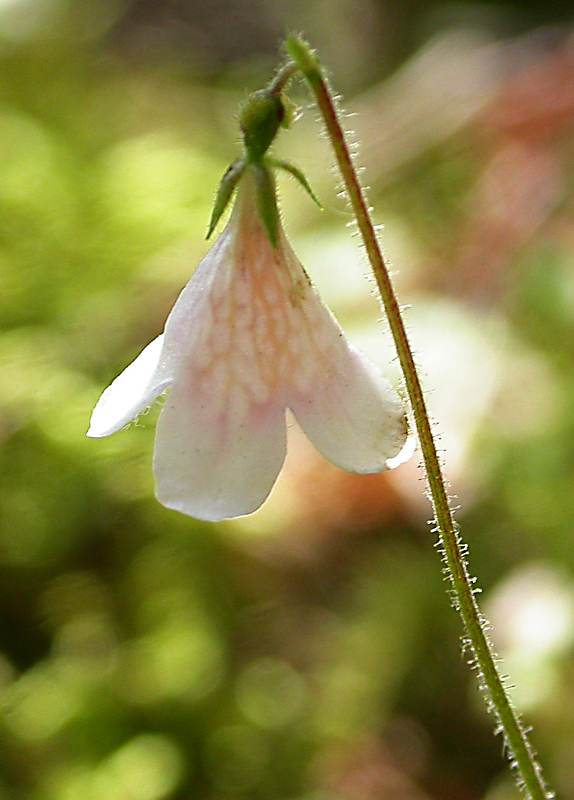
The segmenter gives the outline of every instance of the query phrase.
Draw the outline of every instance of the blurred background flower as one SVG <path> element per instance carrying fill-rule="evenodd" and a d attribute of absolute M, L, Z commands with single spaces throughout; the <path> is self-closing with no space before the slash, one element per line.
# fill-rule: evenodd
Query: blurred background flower
<path fill-rule="evenodd" d="M 515 699 L 534 725 L 536 745 L 562 797 L 574 796 L 574 549 L 572 545 L 574 454 L 574 18 L 568 7 L 535 1 L 473 3 L 295 0 L 226 0 L 201 4 L 190 0 L 0 0 L 0 370 L 0 753 L 0 800 L 226 800 L 506 799 L 516 796 L 458 643 L 459 623 L 449 607 L 427 524 L 429 513 L 415 461 L 383 476 L 349 476 L 323 461 L 291 422 L 288 463 L 269 502 L 254 516 L 213 527 L 164 510 L 152 497 L 153 410 L 128 434 L 93 443 L 84 437 L 88 417 L 100 390 L 159 330 L 190 270 L 207 250 L 204 235 L 218 178 L 237 151 L 236 111 L 241 99 L 268 79 L 284 30 L 305 30 L 344 93 L 375 204 L 406 311 L 472 556 L 501 652 L 516 684 Z M 278 152 L 302 166 L 327 209 L 321 215 L 287 178 L 280 182 L 285 223 L 295 248 L 351 338 L 399 382 L 392 349 L 357 244 L 345 227 L 350 215 L 335 191 L 329 152 L 309 113 L 278 143 Z M 307 107 L 302 88 L 293 97 Z"/>

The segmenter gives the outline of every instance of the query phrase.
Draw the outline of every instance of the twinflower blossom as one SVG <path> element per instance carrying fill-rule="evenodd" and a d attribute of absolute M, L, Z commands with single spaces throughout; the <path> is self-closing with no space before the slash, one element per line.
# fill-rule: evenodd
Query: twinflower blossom
<path fill-rule="evenodd" d="M 275 246 L 271 241 L 260 214 L 253 181 L 247 174 L 241 183 L 230 221 L 175 303 L 161 335 L 149 344 L 103 393 L 92 414 L 88 437 L 104 437 L 116 432 L 147 409 L 160 394 L 168 392 L 157 426 L 154 459 L 157 498 L 165 506 L 204 520 L 217 520 L 252 513 L 265 501 L 275 482 L 286 456 L 286 411 L 289 407 L 308 437 L 326 458 L 346 470 L 361 473 L 379 472 L 395 464 L 408 435 L 403 406 L 393 389 L 370 362 L 350 344 L 332 314 L 323 304 L 279 225 Z"/>

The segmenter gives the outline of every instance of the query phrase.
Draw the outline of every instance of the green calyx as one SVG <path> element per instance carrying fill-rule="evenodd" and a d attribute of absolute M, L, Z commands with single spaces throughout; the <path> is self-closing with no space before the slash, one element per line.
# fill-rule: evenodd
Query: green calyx
<path fill-rule="evenodd" d="M 309 184 L 303 172 L 293 165 L 286 161 L 269 158 L 264 158 L 255 162 L 242 159 L 233 162 L 222 177 L 216 196 L 209 226 L 206 238 L 210 238 L 221 217 L 227 208 L 241 179 L 248 172 L 254 181 L 258 212 L 269 237 L 271 243 L 275 248 L 278 244 L 279 222 L 279 214 L 277 201 L 275 181 L 273 173 L 274 169 L 279 169 L 294 177 L 321 210 L 322 206 Z"/>
<path fill-rule="evenodd" d="M 253 180 L 256 198 L 257 210 L 273 247 L 277 247 L 279 227 L 279 215 L 274 178 L 272 172 L 265 161 L 249 162 L 238 160 L 229 167 L 223 176 L 217 192 L 206 238 L 210 238 L 221 217 L 227 208 L 241 177 L 248 172 Z"/>
<path fill-rule="evenodd" d="M 241 178 L 248 172 L 253 180 L 258 213 L 273 247 L 277 246 L 279 238 L 279 216 L 274 175 L 274 169 L 280 169 L 294 177 L 319 207 L 321 206 L 302 171 L 288 162 L 270 158 L 266 154 L 281 127 L 289 127 L 296 117 L 296 107 L 282 92 L 297 68 L 292 62 L 287 62 L 280 68 L 268 87 L 252 94 L 247 100 L 240 113 L 240 123 L 245 149 L 245 155 L 231 164 L 221 180 L 216 196 L 207 234 L 210 237 L 228 206 Z"/>

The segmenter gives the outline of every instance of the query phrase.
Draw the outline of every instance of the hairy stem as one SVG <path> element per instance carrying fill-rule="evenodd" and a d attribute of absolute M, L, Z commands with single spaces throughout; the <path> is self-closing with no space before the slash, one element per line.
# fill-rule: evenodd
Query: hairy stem
<path fill-rule="evenodd" d="M 518 715 L 513 707 L 496 663 L 496 658 L 486 633 L 487 624 L 478 606 L 465 557 L 467 550 L 453 517 L 420 381 L 395 292 L 380 247 L 365 195 L 358 178 L 334 101 L 318 61 L 307 43 L 299 37 L 289 37 L 286 44 L 288 52 L 310 86 L 323 119 L 364 244 L 391 330 L 412 408 L 426 472 L 443 559 L 450 584 L 452 603 L 461 616 L 465 633 L 462 644 L 471 654 L 471 663 L 478 674 L 480 686 L 486 696 L 488 708 L 496 717 L 519 786 L 530 800 L 548 800 L 554 796 L 546 786 L 533 749 Z"/>
<path fill-rule="evenodd" d="M 287 62 L 279 68 L 267 88 L 270 93 L 275 94 L 280 94 L 285 88 L 290 80 L 298 71 L 298 67 L 292 62 Z"/>

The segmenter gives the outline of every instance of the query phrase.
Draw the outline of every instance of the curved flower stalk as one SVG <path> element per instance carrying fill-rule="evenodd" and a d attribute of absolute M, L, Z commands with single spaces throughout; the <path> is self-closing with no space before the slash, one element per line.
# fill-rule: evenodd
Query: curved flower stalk
<path fill-rule="evenodd" d="M 167 320 L 165 329 L 103 393 L 93 412 L 88 436 L 103 437 L 118 431 L 144 411 L 163 391 L 170 390 L 157 425 L 154 466 L 158 500 L 168 507 L 208 521 L 248 514 L 258 508 L 270 493 L 286 455 L 286 408 L 290 408 L 317 449 L 336 465 L 358 473 L 378 472 L 400 463 L 407 435 L 406 417 L 400 399 L 374 366 L 348 342 L 334 317 L 323 304 L 289 244 L 276 215 L 274 244 L 259 201 L 256 170 L 247 164 L 228 225 L 180 295 Z"/>
<path fill-rule="evenodd" d="M 470 576 L 467 561 L 467 549 L 451 508 L 420 380 L 396 295 L 379 243 L 365 194 L 358 177 L 347 141 L 340 122 L 335 102 L 315 53 L 301 37 L 289 36 L 286 42 L 287 51 L 309 85 L 319 108 L 367 254 L 390 327 L 413 413 L 435 517 L 434 532 L 438 534 L 438 543 L 454 609 L 459 613 L 464 627 L 463 648 L 479 679 L 479 687 L 485 696 L 488 710 L 494 714 L 497 721 L 497 732 L 502 734 L 506 752 L 518 786 L 528 800 L 550 800 L 556 796 L 547 786 L 526 729 L 512 703 L 508 692 L 507 681 L 501 674 L 494 651 L 487 634 L 489 626 L 478 605 L 475 581 Z"/>

